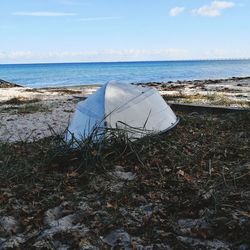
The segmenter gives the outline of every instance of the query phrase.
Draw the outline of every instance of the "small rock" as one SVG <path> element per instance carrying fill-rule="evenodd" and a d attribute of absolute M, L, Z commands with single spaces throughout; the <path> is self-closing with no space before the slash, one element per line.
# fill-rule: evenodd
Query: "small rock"
<path fill-rule="evenodd" d="M 155 244 L 151 246 L 147 246 L 143 248 L 146 250 L 151 250 L 152 248 L 152 250 L 156 249 L 163 250 L 171 250 L 172 248 L 167 244 L 162 243 L 160 244 Z"/>
<path fill-rule="evenodd" d="M 124 167 L 118 166 L 116 166 L 115 170 L 114 175 L 118 178 L 125 181 L 131 181 L 135 179 L 136 177 L 136 175 L 131 172 L 125 172 L 123 168 Z"/>
<path fill-rule="evenodd" d="M 9 239 L 5 241 L 4 241 L 2 245 L 0 245 L 0 249 L 20 249 L 20 245 L 24 243 L 25 243 L 26 240 L 25 240 L 24 236 L 20 236 L 22 235 L 18 236 L 14 236 Z"/>
<path fill-rule="evenodd" d="M 13 216 L 2 216 L 4 217 L 0 217 L 0 236 L 4 236 L 8 235 L 8 236 L 19 233 L 21 232 L 21 228 L 19 224 Z"/>
<path fill-rule="evenodd" d="M 207 239 L 211 234 L 211 228 L 204 218 L 201 218 L 197 219 L 182 219 L 178 220 L 179 230 L 180 230 L 182 234 L 191 236 L 200 237 Z"/>
<path fill-rule="evenodd" d="M 125 182 L 118 182 L 120 183 L 115 183 L 115 184 L 110 186 L 110 191 L 116 193 L 122 192 L 121 191 L 122 187 L 123 189 L 124 183 Z"/>
<path fill-rule="evenodd" d="M 246 244 L 242 244 L 237 248 L 240 250 L 249 250 L 250 248 L 250 246 Z"/>
<path fill-rule="evenodd" d="M 1 238 L 0 236 L 0 250 L 2 245 L 5 241 L 7 240 L 5 238 Z"/>
<path fill-rule="evenodd" d="M 81 201 L 78 206 L 78 207 L 82 212 L 86 212 L 87 213 L 91 211 L 92 210 L 89 206 L 87 202 Z"/>
<path fill-rule="evenodd" d="M 122 229 L 118 229 L 113 231 L 109 234 L 103 239 L 103 242 L 107 244 L 113 248 L 119 247 L 125 250 L 131 249 L 131 238 L 129 234 L 125 231 Z"/>
<path fill-rule="evenodd" d="M 109 183 L 109 190 L 112 192 L 119 193 L 123 187 L 126 181 L 131 181 L 135 179 L 137 175 L 131 172 L 125 172 L 123 167 L 121 166 L 116 166 L 115 169 L 115 171 L 111 172 L 108 173 L 115 178 L 113 178 L 112 182 Z"/>
<path fill-rule="evenodd" d="M 90 244 L 86 244 L 82 246 L 81 245 L 80 250 L 98 250 L 101 248 L 97 248 L 97 247 Z"/>
<path fill-rule="evenodd" d="M 63 202 L 62 204 L 54 208 L 50 209 L 45 212 L 44 223 L 46 225 L 48 225 L 53 226 L 55 221 L 56 221 L 60 218 L 68 214 L 72 213 L 72 211 L 67 208 L 70 205 L 66 202 Z"/>
<path fill-rule="evenodd" d="M 220 249 L 226 250 L 230 250 L 231 248 L 231 246 L 229 244 L 222 241 L 216 239 L 212 240 L 202 240 L 195 238 L 179 236 L 176 238 L 185 244 L 189 245 L 192 249 L 201 249 L 218 250 L 222 250 Z"/>

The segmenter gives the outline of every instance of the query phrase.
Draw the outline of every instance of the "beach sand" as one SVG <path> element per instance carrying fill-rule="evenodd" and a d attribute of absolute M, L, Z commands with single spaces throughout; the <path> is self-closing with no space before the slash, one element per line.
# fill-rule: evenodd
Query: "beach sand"
<path fill-rule="evenodd" d="M 7 141 L 11 142 L 22 141 L 31 141 L 50 136 L 54 133 L 62 133 L 67 127 L 71 116 L 74 111 L 77 102 L 85 99 L 90 94 L 98 89 L 97 85 L 93 87 L 79 87 L 55 89 L 34 89 L 18 87 L 16 88 L 0 88 L 0 141 Z"/>
<path fill-rule="evenodd" d="M 92 93 L 97 90 L 100 86 L 80 86 L 64 88 L 52 88 L 34 89 L 10 85 L 0 85 L 0 141 L 7 141 L 11 142 L 24 141 L 32 141 L 47 137 L 55 133 L 62 133 L 66 129 L 78 102 L 85 99 Z M 155 87 L 158 89 L 168 103 L 177 103 L 200 104 L 244 108 L 250 108 L 250 76 L 243 78 L 236 78 L 213 80 L 182 81 L 163 83 L 148 83 L 147 85 Z"/>

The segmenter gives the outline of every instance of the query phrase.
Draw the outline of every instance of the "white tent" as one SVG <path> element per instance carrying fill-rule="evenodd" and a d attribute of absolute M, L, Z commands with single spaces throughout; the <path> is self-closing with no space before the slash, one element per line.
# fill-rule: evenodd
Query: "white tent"
<path fill-rule="evenodd" d="M 178 122 L 177 117 L 155 88 L 146 87 L 113 81 L 111 81 L 103 86 L 85 100 L 78 103 L 76 107 L 76 110 L 70 123 L 66 137 L 66 141 L 70 141 L 73 137 L 77 140 L 81 140 L 89 136 L 97 128 L 120 128 L 131 132 L 128 132 L 128 136 L 138 138 L 149 133 L 157 133 L 164 132 L 175 126 Z"/>

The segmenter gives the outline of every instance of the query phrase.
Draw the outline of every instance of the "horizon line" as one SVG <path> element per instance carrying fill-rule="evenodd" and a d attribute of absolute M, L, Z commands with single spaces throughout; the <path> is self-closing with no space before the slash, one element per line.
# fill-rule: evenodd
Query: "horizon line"
<path fill-rule="evenodd" d="M 73 62 L 75 61 L 69 62 L 40 62 L 14 63 L 0 63 L 0 65 L 30 65 L 49 64 L 86 64 L 105 63 L 133 63 L 146 62 L 144 63 L 151 62 L 175 62 L 202 61 L 238 61 L 242 60 L 242 61 L 246 60 L 250 60 L 250 57 L 246 57 L 248 58 L 219 58 L 201 59 L 180 59 L 162 60 L 139 60 L 133 61 L 127 60 L 129 61 L 92 61 L 86 62 L 88 61 L 78 62 Z"/>

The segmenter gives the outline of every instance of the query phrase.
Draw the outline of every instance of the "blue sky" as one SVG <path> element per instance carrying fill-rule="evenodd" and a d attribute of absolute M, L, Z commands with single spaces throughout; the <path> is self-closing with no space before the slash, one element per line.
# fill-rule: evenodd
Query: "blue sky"
<path fill-rule="evenodd" d="M 0 63 L 60 62 L 103 61 L 163 60 L 202 59 L 235 58 L 250 58 L 250 0 L 228 0 L 223 1 L 203 0 L 78 0 L 2 0 L 0 6 Z"/>

